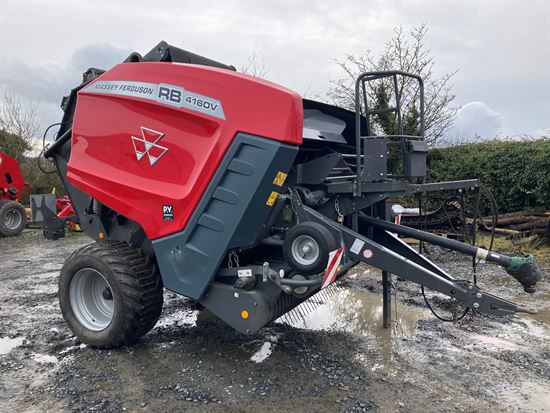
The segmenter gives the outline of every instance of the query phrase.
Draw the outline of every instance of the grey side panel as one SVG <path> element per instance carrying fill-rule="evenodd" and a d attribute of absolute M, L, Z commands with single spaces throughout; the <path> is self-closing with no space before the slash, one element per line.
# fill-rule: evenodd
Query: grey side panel
<path fill-rule="evenodd" d="M 153 246 L 165 288 L 198 300 L 209 284 L 229 248 L 249 246 L 255 242 L 267 219 L 272 207 L 266 203 L 272 192 L 280 192 L 281 188 L 272 182 L 279 171 L 287 173 L 291 166 L 299 148 L 278 142 L 245 134 L 238 134 L 194 213 L 183 231 L 153 241 Z"/>
<path fill-rule="evenodd" d="M 254 333 L 267 324 L 271 319 L 273 315 L 273 306 L 262 291 L 256 290 L 248 291 L 235 289 L 233 286 L 217 282 L 213 282 L 200 302 L 204 307 L 238 331 L 242 333 Z M 249 314 L 249 318 L 243 319 L 241 316 L 241 310 L 246 310 Z"/>

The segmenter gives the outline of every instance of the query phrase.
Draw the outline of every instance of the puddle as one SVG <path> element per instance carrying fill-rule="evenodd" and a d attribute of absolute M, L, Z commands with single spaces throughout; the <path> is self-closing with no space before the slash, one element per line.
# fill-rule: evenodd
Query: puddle
<path fill-rule="evenodd" d="M 550 303 L 550 292 L 543 292 L 545 293 L 534 294 L 530 296 L 525 294 L 520 296 L 515 297 L 512 301 L 523 305 L 530 308 L 537 310 L 537 314 L 520 314 L 521 318 L 532 319 L 537 320 L 550 325 L 550 306 L 545 306 L 541 307 L 539 303 L 543 303 L 547 304 Z"/>
<path fill-rule="evenodd" d="M 253 354 L 250 359 L 250 360 L 255 362 L 256 363 L 260 363 L 262 362 L 270 356 L 273 350 L 272 347 L 272 343 L 270 342 L 264 342 L 258 351 Z"/>
<path fill-rule="evenodd" d="M 359 353 L 355 356 L 358 362 L 363 364 L 373 371 L 381 370 L 385 374 L 394 375 L 397 370 L 393 358 L 394 339 L 409 340 L 415 338 L 417 331 L 417 320 L 426 319 L 429 315 L 425 309 L 410 306 L 392 298 L 392 328 L 383 328 L 383 310 L 381 294 L 373 293 L 366 290 L 351 289 L 344 286 L 334 285 L 317 294 L 277 320 L 278 323 L 284 323 L 294 327 L 308 330 L 339 331 L 365 337 L 367 346 L 371 348 L 373 352 Z M 349 274 L 350 278 L 361 277 L 365 274 L 376 270 L 367 269 L 363 267 Z"/>
<path fill-rule="evenodd" d="M 473 335 L 471 338 L 478 344 L 476 345 L 481 345 L 487 348 L 501 349 L 510 350 L 517 350 L 520 348 L 515 344 L 505 340 L 503 340 L 497 337 L 484 335 Z M 470 347 L 469 345 L 466 347 Z"/>
<path fill-rule="evenodd" d="M 327 290 L 322 291 L 290 312 L 282 316 L 278 321 L 288 324 L 294 327 L 311 330 L 342 331 L 364 336 L 369 335 L 374 335 L 385 340 L 390 340 L 392 336 L 409 339 L 414 338 L 416 331 L 416 322 L 426 316 L 426 311 L 397 302 L 397 311 L 394 300 L 392 304 L 392 329 L 383 329 L 383 312 L 381 295 L 362 290 L 352 290 L 342 287 L 334 286 Z"/>
<path fill-rule="evenodd" d="M 0 355 L 4 355 L 7 354 L 12 350 L 18 346 L 21 345 L 24 339 L 23 337 L 11 338 L 6 338 L 0 338 Z"/>
<path fill-rule="evenodd" d="M 520 411 L 531 412 L 550 412 L 550 393 L 548 390 L 548 383 L 547 385 L 532 381 L 525 381 L 516 386 L 503 388 L 499 393 L 503 400 L 520 409 Z"/>
<path fill-rule="evenodd" d="M 58 361 L 57 357 L 50 355 L 44 354 L 40 354 L 36 353 L 32 355 L 32 356 L 34 360 L 40 363 L 58 363 Z"/>

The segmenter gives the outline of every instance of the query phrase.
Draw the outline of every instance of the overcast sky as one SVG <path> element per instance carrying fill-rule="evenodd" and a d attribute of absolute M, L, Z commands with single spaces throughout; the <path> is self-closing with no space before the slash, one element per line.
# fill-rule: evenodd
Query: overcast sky
<path fill-rule="evenodd" d="M 307 91 L 323 96 L 330 87 L 330 80 L 340 77 L 341 73 L 333 60 L 371 50 L 378 53 L 392 35 L 393 28 L 399 25 L 408 30 L 423 23 L 430 27 L 426 40 L 436 59 L 436 71 L 442 74 L 459 68 L 455 81 L 456 104 L 463 107 L 457 115 L 454 135 L 465 139 L 477 133 L 485 137 L 524 134 L 538 136 L 549 133 L 550 125 L 550 1 L 383 1 L 241 2 L 125 1 L 0 1 L 0 86 L 28 100 L 39 101 L 39 119 L 42 127 L 60 120 L 62 112 L 58 108 L 61 97 L 80 82 L 82 72 L 89 67 L 108 68 L 120 62 L 132 51 L 145 53 L 161 40 L 219 61 L 242 68 L 255 47 L 270 70 L 267 78 L 299 92 Z"/>

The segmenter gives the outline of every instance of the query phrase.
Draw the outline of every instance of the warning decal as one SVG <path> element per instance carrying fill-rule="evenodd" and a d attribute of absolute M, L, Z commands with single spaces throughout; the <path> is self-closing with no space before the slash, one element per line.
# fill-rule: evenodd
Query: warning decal
<path fill-rule="evenodd" d="M 340 263 L 343 255 L 343 247 L 341 247 L 336 250 L 330 252 L 329 255 L 328 265 L 325 271 L 325 274 L 322 282 L 321 289 L 325 288 L 334 282 L 338 269 Z"/>
<path fill-rule="evenodd" d="M 281 171 L 279 171 L 276 176 L 274 180 L 273 179 L 273 184 L 282 187 L 286 179 L 287 175 L 287 174 Z"/>
<path fill-rule="evenodd" d="M 267 201 L 266 200 L 266 205 L 270 206 L 274 206 L 273 205 L 278 195 L 278 193 L 274 191 L 272 191 Z"/>

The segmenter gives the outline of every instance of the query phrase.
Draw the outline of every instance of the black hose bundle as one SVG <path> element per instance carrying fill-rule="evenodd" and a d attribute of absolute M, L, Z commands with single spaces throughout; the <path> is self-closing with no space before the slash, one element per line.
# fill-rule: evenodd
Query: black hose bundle
<path fill-rule="evenodd" d="M 495 198 L 488 188 L 480 184 L 480 189 L 484 192 L 488 199 L 491 207 L 491 220 L 492 224 L 491 229 L 491 236 L 488 250 L 491 251 L 494 243 L 495 229 L 498 222 L 498 207 Z M 460 316 L 451 318 L 444 317 L 438 314 L 432 306 L 426 296 L 424 287 L 422 284 L 421 289 L 422 295 L 427 307 L 436 318 L 444 322 L 456 322 L 462 320 L 467 315 L 471 308 L 466 307 Z M 475 286 L 477 283 L 477 277 L 475 269 L 475 260 L 473 263 L 473 282 Z M 478 215 L 473 223 L 475 232 L 477 221 L 482 218 Z M 473 243 L 475 246 L 475 241 Z M 475 237 L 472 239 L 475 240 Z"/>

